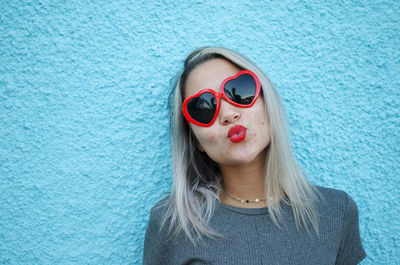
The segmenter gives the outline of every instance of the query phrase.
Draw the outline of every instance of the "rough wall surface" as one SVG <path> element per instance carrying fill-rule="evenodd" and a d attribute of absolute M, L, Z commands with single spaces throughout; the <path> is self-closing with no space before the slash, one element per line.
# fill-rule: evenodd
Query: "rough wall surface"
<path fill-rule="evenodd" d="M 281 94 L 290 121 L 293 145 L 298 161 L 313 183 L 347 191 L 359 206 L 361 237 L 368 256 L 361 264 L 400 264 L 399 188 L 400 140 L 399 126 L 400 82 L 400 1 L 394 1 L 287 1 L 213 1 L 209 0 L 187 1 L 45 1 L 0 1 L 0 264 L 140 264 L 142 260 L 143 241 L 150 208 L 171 186 L 171 160 L 166 103 L 173 76 L 181 69 L 184 57 L 194 48 L 207 45 L 225 46 L 243 53 L 254 61 L 269 75 Z"/>

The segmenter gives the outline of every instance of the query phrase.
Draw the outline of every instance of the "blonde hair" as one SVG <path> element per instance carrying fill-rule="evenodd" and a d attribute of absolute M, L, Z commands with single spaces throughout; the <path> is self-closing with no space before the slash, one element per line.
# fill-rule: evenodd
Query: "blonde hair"
<path fill-rule="evenodd" d="M 195 67 L 203 62 L 215 58 L 224 58 L 241 69 L 247 69 L 253 71 L 260 79 L 265 106 L 270 123 L 270 133 L 271 141 L 267 149 L 265 175 L 265 195 L 270 216 L 275 224 L 279 227 L 282 222 L 281 202 L 291 205 L 295 219 L 296 227 L 298 231 L 303 227 L 309 232 L 309 223 L 319 236 L 318 219 L 315 203 L 321 196 L 317 189 L 304 176 L 295 160 L 291 150 L 287 129 L 287 122 L 279 94 L 265 73 L 247 58 L 229 49 L 218 47 L 205 47 L 193 51 L 185 60 L 184 69 L 179 76 L 170 97 L 170 104 L 172 108 L 171 125 L 171 132 L 173 143 L 173 166 L 174 174 L 172 191 L 163 205 L 165 209 L 162 222 L 162 226 L 170 219 L 169 232 L 175 227 L 174 234 L 183 231 L 194 245 L 196 236 L 201 239 L 203 235 L 213 238 L 222 236 L 208 226 L 209 222 L 213 215 L 216 203 L 222 191 L 222 184 L 221 175 L 217 164 L 208 157 L 204 152 L 200 152 L 196 146 L 195 137 L 183 116 L 181 108 L 184 97 L 185 83 L 188 76 Z M 272 202 L 278 198 L 283 198 L 277 203 Z"/>

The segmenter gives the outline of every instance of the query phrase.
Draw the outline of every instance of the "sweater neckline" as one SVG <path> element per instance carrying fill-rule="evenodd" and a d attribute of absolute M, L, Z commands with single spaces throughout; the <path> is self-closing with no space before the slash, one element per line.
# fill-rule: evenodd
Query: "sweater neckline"
<path fill-rule="evenodd" d="M 238 213 L 246 215 L 264 215 L 268 213 L 268 207 L 258 208 L 245 208 L 233 206 L 225 204 L 218 200 L 217 201 L 217 205 L 221 208 Z"/>
<path fill-rule="evenodd" d="M 227 210 L 235 212 L 240 214 L 247 215 L 264 215 L 269 214 L 268 209 L 268 205 L 267 207 L 257 208 L 245 208 L 228 205 L 223 203 L 219 200 L 217 200 L 217 204 L 219 208 L 223 208 Z M 281 204 L 282 210 L 290 206 L 286 203 L 283 203 L 281 200 Z"/>

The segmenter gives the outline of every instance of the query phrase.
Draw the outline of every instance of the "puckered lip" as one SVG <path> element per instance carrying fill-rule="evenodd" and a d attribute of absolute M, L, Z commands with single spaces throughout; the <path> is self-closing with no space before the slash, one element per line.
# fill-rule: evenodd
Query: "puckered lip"
<path fill-rule="evenodd" d="M 227 137 L 233 142 L 236 143 L 240 142 L 244 140 L 246 136 L 246 132 L 247 128 L 241 125 L 235 125 L 229 129 Z"/>

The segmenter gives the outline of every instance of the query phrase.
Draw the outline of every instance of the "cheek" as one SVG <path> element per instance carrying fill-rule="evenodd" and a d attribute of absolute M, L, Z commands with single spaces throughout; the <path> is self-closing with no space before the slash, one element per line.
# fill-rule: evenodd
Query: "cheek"
<path fill-rule="evenodd" d="M 264 121 L 264 122 L 261 123 L 261 127 L 263 131 L 269 131 L 269 123 Z"/>
<path fill-rule="evenodd" d="M 207 138 L 208 142 L 214 142 L 215 141 L 217 137 L 214 135 L 209 135 Z"/>
<path fill-rule="evenodd" d="M 254 134 L 255 138 L 263 141 L 263 140 L 271 138 L 270 137 L 270 132 L 268 116 L 267 118 L 266 115 L 260 115 L 259 114 L 258 119 L 259 120 L 256 132 Z M 268 139 L 267 141 L 269 141 Z"/>
<path fill-rule="evenodd" d="M 217 140 L 218 136 L 216 132 L 214 132 L 208 128 L 200 128 L 196 127 L 198 128 L 193 128 L 193 133 L 194 131 L 195 136 L 199 143 L 203 145 L 215 143 Z"/>
<path fill-rule="evenodd" d="M 200 143 L 207 144 L 211 144 L 215 142 L 217 138 L 218 137 L 214 134 L 213 134 L 208 133 L 206 134 L 199 135 L 198 139 Z"/>

